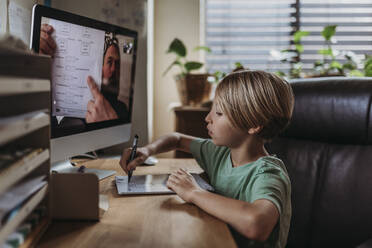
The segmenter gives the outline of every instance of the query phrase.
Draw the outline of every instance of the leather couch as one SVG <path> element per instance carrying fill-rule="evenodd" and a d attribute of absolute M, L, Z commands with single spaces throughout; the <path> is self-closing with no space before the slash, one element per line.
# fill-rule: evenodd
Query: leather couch
<path fill-rule="evenodd" d="M 269 152 L 276 155 L 283 160 L 287 167 L 292 182 L 292 218 L 287 247 L 361 247 L 372 247 L 372 90 L 372 78 L 350 78 L 334 77 L 330 78 L 304 79 L 291 81 L 295 97 L 295 104 L 293 116 L 291 123 L 284 133 L 266 146 Z"/>

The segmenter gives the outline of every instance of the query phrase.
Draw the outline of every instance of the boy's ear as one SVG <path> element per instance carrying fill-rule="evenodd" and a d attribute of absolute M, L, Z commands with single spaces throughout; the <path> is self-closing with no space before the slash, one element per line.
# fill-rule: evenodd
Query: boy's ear
<path fill-rule="evenodd" d="M 249 134 L 251 135 L 259 133 L 263 128 L 263 126 L 257 126 L 259 127 L 250 128 L 248 131 Z"/>

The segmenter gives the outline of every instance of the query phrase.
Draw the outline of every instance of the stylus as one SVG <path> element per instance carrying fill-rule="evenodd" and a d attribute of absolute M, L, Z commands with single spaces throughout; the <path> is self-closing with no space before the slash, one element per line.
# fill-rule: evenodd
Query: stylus
<path fill-rule="evenodd" d="M 132 149 L 129 160 L 127 161 L 127 165 L 135 158 L 137 146 L 139 136 L 136 134 L 134 138 Z M 132 176 L 133 170 L 131 170 L 133 169 L 129 170 L 128 175 L 128 184 L 130 181 Z"/>

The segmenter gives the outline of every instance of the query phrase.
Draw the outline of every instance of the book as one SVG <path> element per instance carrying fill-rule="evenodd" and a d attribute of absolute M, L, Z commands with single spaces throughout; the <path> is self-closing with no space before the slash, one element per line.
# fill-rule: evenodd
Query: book
<path fill-rule="evenodd" d="M 0 220 L 1 224 L 3 224 L 11 219 L 11 216 L 6 215 L 11 212 L 11 210 L 16 208 L 32 195 L 45 185 L 48 183 L 45 181 L 46 175 L 36 177 L 30 178 L 19 183 L 8 191 L 0 195 Z"/>
<path fill-rule="evenodd" d="M 12 149 L 6 150 L 1 150 L 0 153 L 0 170 L 7 167 L 9 165 L 28 155 L 32 152 L 40 149 L 35 149 L 35 150 L 31 148 L 25 148 L 23 149 L 14 150 Z M 38 154 L 40 152 L 39 150 Z"/>
<path fill-rule="evenodd" d="M 7 157 L 7 159 L 3 161 L 3 166 L 0 170 L 0 183 L 1 181 L 0 190 L 0 195 L 9 189 L 13 185 L 19 181 L 29 173 L 38 167 L 49 158 L 49 149 L 35 148 L 37 149 L 25 149 L 25 151 L 20 151 L 14 152 L 20 154 Z M 20 155 L 26 153 L 22 156 Z"/>

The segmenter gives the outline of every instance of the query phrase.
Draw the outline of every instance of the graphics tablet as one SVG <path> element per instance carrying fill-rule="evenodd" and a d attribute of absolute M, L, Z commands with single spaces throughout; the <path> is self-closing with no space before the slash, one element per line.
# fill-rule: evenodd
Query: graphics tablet
<path fill-rule="evenodd" d="M 166 185 L 166 183 L 170 174 L 162 174 L 158 175 L 133 175 L 130 182 L 128 186 L 128 176 L 117 176 L 115 177 L 117 189 L 119 195 L 124 195 L 147 194 L 175 194 L 175 192 L 169 189 Z M 192 175 L 195 179 L 199 186 L 204 189 L 213 192 L 214 188 L 210 185 L 203 179 L 197 174 L 192 173 Z"/>

